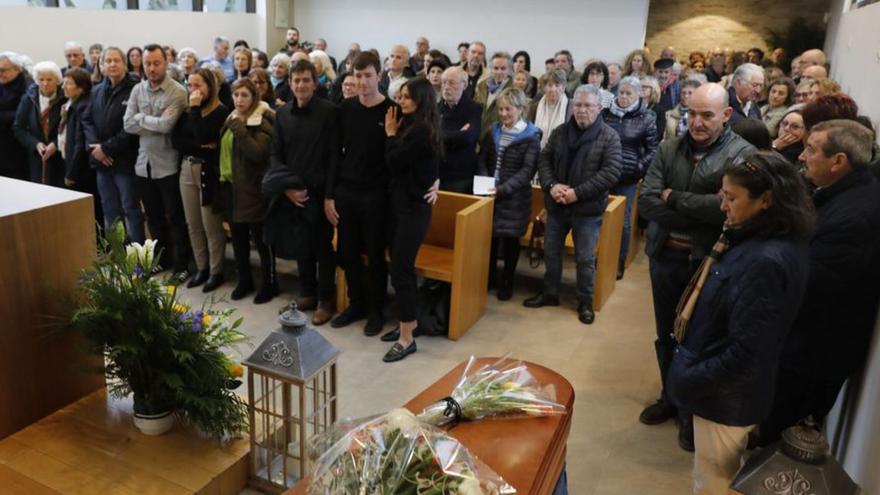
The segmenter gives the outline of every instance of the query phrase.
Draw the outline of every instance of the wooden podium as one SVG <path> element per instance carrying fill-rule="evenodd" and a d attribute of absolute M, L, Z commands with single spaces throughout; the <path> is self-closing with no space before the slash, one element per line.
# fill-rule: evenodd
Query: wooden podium
<path fill-rule="evenodd" d="M 85 367 L 101 364 L 81 359 L 78 338 L 60 331 L 57 319 L 63 310 L 62 302 L 70 296 L 81 270 L 90 264 L 96 251 L 96 240 L 92 196 L 59 188 L 0 177 L 0 435 L 1 439 L 103 386 L 103 375 L 83 372 Z"/>

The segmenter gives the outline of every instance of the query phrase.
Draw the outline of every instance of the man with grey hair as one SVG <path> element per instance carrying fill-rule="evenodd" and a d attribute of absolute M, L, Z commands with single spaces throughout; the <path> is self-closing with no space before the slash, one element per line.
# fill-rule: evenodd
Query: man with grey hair
<path fill-rule="evenodd" d="M 567 80 L 566 89 L 567 96 L 571 97 L 575 89 L 579 86 L 582 75 L 582 73 L 574 69 L 573 56 L 569 50 L 564 49 L 554 53 L 555 67 L 561 69 L 565 72 Z"/>
<path fill-rule="evenodd" d="M 618 91 L 618 86 L 622 77 L 622 66 L 618 63 L 609 63 L 607 65 L 609 82 L 608 80 L 608 91 L 609 91 L 616 96 Z"/>
<path fill-rule="evenodd" d="M 732 84 L 729 90 L 729 103 L 733 111 L 730 121 L 731 126 L 740 120 L 749 118 L 761 120 L 761 112 L 758 103 L 764 88 L 764 71 L 760 66 L 750 63 L 744 63 L 735 70 L 732 77 Z"/>
<path fill-rule="evenodd" d="M 477 167 L 477 155 L 476 148 L 481 129 L 482 106 L 464 93 L 468 82 L 468 76 L 464 69 L 459 66 L 454 66 L 446 69 L 441 76 L 441 99 L 438 105 L 441 123 L 441 132 L 445 154 L 439 168 L 440 189 L 467 194 L 473 194 L 473 180 Z"/>
<path fill-rule="evenodd" d="M 233 63 L 229 56 L 230 44 L 230 40 L 223 36 L 218 36 L 214 39 L 213 46 L 214 55 L 206 57 L 199 62 L 199 66 L 207 62 L 215 62 L 219 64 L 223 70 L 227 81 L 235 81 L 235 71 Z"/>
<path fill-rule="evenodd" d="M 815 229 L 809 244 L 809 278 L 799 313 L 788 334 L 781 358 L 772 413 L 760 426 L 761 444 L 765 445 L 779 439 L 781 432 L 809 415 L 821 425 L 834 404 L 845 380 L 861 374 L 872 339 L 880 296 L 880 208 L 880 187 L 868 169 L 875 137 L 873 132 L 857 122 L 849 120 L 830 120 L 812 126 L 800 158 L 805 164 L 805 176 L 818 187 L 813 196 L 817 217 Z"/>
<path fill-rule="evenodd" d="M 733 111 L 729 105 L 728 92 L 718 83 L 707 83 L 694 90 L 687 113 L 688 133 L 662 141 L 645 177 L 638 203 L 640 215 L 648 221 L 646 249 L 648 256 L 656 329 L 655 345 L 661 381 L 663 385 L 675 351 L 675 341 L 672 336 L 678 302 L 693 275 L 720 235 L 725 216 L 720 207 L 721 170 L 730 159 L 753 152 L 753 146 L 733 132 L 727 124 Z M 656 425 L 677 417 L 679 421 L 678 443 L 684 450 L 693 451 L 693 426 L 689 411 L 680 411 L 667 399 L 664 386 L 659 400 L 643 410 L 639 419 L 643 424 Z"/>
<path fill-rule="evenodd" d="M 336 59 L 327 52 L 327 41 L 323 38 L 317 38 L 314 45 L 316 50 L 322 51 L 327 53 L 333 67 L 334 72 L 336 72 L 338 67 Z"/>
<path fill-rule="evenodd" d="M 379 91 L 393 100 L 400 87 L 410 78 L 415 77 L 415 74 L 409 66 L 409 51 L 407 47 L 403 45 L 394 45 L 388 57 L 389 66 L 387 70 L 383 72 L 379 82 Z"/>
<path fill-rule="evenodd" d="M 552 133 L 539 159 L 538 172 L 547 215 L 544 237 L 545 273 L 542 292 L 524 301 L 524 306 L 531 308 L 559 305 L 559 294 L 565 238 L 570 230 L 575 244 L 577 310 L 579 322 L 590 325 L 596 319 L 593 307 L 593 295 L 595 274 L 594 253 L 599 234 L 601 218 L 606 206 L 610 190 L 618 181 L 621 171 L 621 143 L 617 133 L 599 117 L 602 110 L 599 89 L 591 85 L 582 85 L 575 90 L 572 101 L 573 114 L 567 123 L 559 126 Z"/>
<path fill-rule="evenodd" d="M 65 45 L 64 54 L 68 65 L 62 69 L 62 74 L 66 73 L 67 70 L 74 67 L 79 67 L 84 69 L 91 73 L 93 69 L 86 59 L 82 45 L 75 41 L 68 41 Z"/>
<path fill-rule="evenodd" d="M 10 177 L 22 180 L 27 180 L 29 174 L 26 162 L 25 151 L 14 135 L 13 126 L 17 109 L 22 98 L 26 94 L 29 81 L 27 72 L 23 70 L 22 63 L 19 56 L 12 52 L 0 52 L 0 176 Z"/>
<path fill-rule="evenodd" d="M 495 99 L 503 90 L 511 85 L 512 58 L 508 52 L 497 52 L 492 55 L 490 70 L 491 70 L 491 76 L 477 84 L 474 100 L 483 106 L 483 112 L 481 120 L 481 131 L 480 142 L 489 131 L 498 120 L 498 114 Z"/>
<path fill-rule="evenodd" d="M 468 97 L 474 98 L 477 85 L 489 77 L 489 73 L 486 69 L 486 47 L 484 43 L 480 41 L 472 41 L 468 48 L 467 60 L 464 67 L 468 74 L 468 86 L 465 91 Z"/>
<path fill-rule="evenodd" d="M 416 51 L 409 60 L 410 67 L 414 73 L 418 74 L 423 69 L 425 56 L 430 50 L 430 45 L 428 39 L 423 36 L 419 36 L 416 41 Z"/>

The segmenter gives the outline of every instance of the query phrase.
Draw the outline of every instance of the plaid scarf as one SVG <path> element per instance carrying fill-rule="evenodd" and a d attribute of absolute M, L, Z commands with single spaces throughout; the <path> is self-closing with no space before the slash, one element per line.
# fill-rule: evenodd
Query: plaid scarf
<path fill-rule="evenodd" d="M 711 268 L 723 255 L 729 248 L 730 242 L 727 236 L 727 231 L 735 227 L 726 222 L 723 231 L 713 247 L 709 255 L 704 259 L 683 293 L 676 308 L 676 318 L 674 324 L 673 336 L 678 343 L 682 343 L 689 323 L 692 317 L 703 286 L 711 272 Z"/>

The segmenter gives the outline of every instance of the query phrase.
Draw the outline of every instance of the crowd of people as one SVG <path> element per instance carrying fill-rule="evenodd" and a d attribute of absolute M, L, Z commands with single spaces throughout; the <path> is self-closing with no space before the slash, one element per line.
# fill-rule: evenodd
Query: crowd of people
<path fill-rule="evenodd" d="M 558 306 L 565 240 L 570 231 L 574 242 L 578 321 L 593 324 L 594 253 L 609 194 L 627 197 L 617 277 L 622 278 L 632 229 L 646 228 L 661 393 L 639 416 L 645 425 L 677 420 L 680 447 L 695 452 L 694 493 L 725 493 L 748 444 L 765 445 L 778 439 L 783 429 L 810 415 L 821 424 L 846 379 L 863 369 L 880 298 L 880 194 L 874 126 L 828 74 L 828 63 L 820 49 L 811 49 L 789 60 L 781 50 L 740 52 L 717 48 L 680 57 L 669 47 L 654 60 L 648 49 L 633 50 L 622 62 L 591 59 L 578 67 L 571 52 L 563 49 L 544 61 L 544 74 L 535 78 L 529 53 L 489 52 L 481 41 L 463 43 L 449 56 L 419 37 L 414 53 L 402 45 L 392 46 L 386 58 L 353 42 L 342 61 L 328 55 L 326 41 L 303 42 L 297 29 L 289 29 L 285 46 L 273 57 L 244 43 L 215 38 L 213 54 L 201 60 L 194 50 L 154 44 L 127 49 L 68 43 L 64 48 L 67 67 L 9 52 L 0 52 L 0 175 L 94 194 L 96 219 L 103 228 L 123 220 L 130 241 L 143 242 L 148 231 L 162 249 L 162 265 L 190 287 L 213 292 L 225 282 L 223 264 L 229 224 L 237 277 L 230 299 L 266 303 L 279 294 L 274 258 L 297 259 L 301 290 L 296 306 L 312 313 L 312 324 L 339 328 L 364 320 L 363 334 L 374 337 L 383 331 L 389 270 L 400 324 L 381 338 L 394 344 L 382 359 L 393 363 L 417 351 L 418 324 L 416 254 L 426 236 L 438 190 L 472 194 L 475 174 L 495 178 L 493 231 L 491 249 L 489 282 L 500 301 L 512 299 L 521 240 L 530 224 L 532 184 L 539 184 L 545 195 L 543 290 L 522 302 L 527 307 Z M 350 305 L 335 313 L 335 267 L 344 268 Z M 260 259 L 259 291 L 250 271 L 252 245 Z M 629 221 L 637 202 L 640 223 Z"/>

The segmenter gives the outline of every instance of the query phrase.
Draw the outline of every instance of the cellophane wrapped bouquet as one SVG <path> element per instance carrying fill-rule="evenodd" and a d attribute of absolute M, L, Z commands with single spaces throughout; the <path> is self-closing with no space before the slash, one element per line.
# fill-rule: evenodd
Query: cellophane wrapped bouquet
<path fill-rule="evenodd" d="M 551 386 L 543 386 L 538 383 L 522 361 L 511 359 L 506 356 L 491 364 L 472 370 L 475 359 L 472 355 L 466 365 L 460 379 L 449 397 L 426 408 L 418 417 L 422 421 L 437 426 L 443 426 L 456 423 L 461 420 L 475 420 L 492 416 L 517 417 L 537 417 L 565 414 L 565 407 L 555 402 L 555 389 Z"/>
<path fill-rule="evenodd" d="M 459 441 L 437 428 L 420 421 L 407 409 L 395 409 L 383 415 L 365 420 L 343 423 L 312 440 L 313 454 L 317 455 L 308 490 L 309 495 L 500 495 L 516 493 L 502 478 L 472 455 Z"/>

